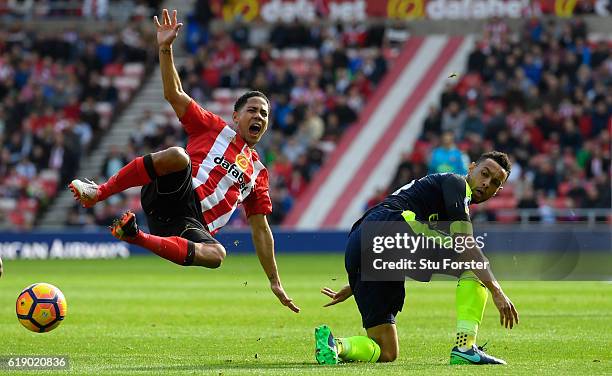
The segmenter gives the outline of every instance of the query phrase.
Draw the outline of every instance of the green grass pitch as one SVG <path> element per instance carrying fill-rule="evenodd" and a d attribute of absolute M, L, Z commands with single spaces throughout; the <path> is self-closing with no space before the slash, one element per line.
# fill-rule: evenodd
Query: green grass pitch
<path fill-rule="evenodd" d="M 511 331 L 500 328 L 497 311 L 489 299 L 478 342 L 488 341 L 488 352 L 508 361 L 509 366 L 448 366 L 448 359 L 454 338 L 454 282 L 407 283 L 407 300 L 398 320 L 401 353 L 397 361 L 390 364 L 347 364 L 332 368 L 317 365 L 314 360 L 313 328 L 327 322 L 338 337 L 363 334 L 358 313 L 353 299 L 332 308 L 321 308 L 328 298 L 318 293 L 321 286 L 340 287 L 345 281 L 342 255 L 312 254 L 308 255 L 279 255 L 278 262 L 285 289 L 303 311 L 296 315 L 280 305 L 268 288 L 267 281 L 254 255 L 230 255 L 220 269 L 183 268 L 156 257 L 137 257 L 119 260 L 59 261 L 5 261 L 5 274 L 0 280 L 0 355 L 21 354 L 70 355 L 71 374 L 190 374 L 223 375 L 245 374 L 264 375 L 332 374 L 347 375 L 482 374 L 557 375 L 612 374 L 612 284 L 603 282 L 509 282 L 503 285 L 520 312 L 521 324 Z M 62 288 L 68 302 L 68 317 L 55 331 L 45 334 L 32 333 L 21 327 L 15 316 L 15 299 L 23 287 L 35 282 L 48 282 Z M 44 371 L 48 374 L 62 374 L 57 371 Z"/>

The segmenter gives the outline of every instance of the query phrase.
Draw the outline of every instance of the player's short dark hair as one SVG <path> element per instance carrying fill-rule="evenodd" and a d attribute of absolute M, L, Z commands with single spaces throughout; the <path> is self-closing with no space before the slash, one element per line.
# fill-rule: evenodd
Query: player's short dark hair
<path fill-rule="evenodd" d="M 243 106 L 247 103 L 248 99 L 254 97 L 259 97 L 263 98 L 267 102 L 269 111 L 271 106 L 269 100 L 265 94 L 259 91 L 248 91 L 238 98 L 234 105 L 234 111 L 237 112 L 241 110 Z"/>
<path fill-rule="evenodd" d="M 509 159 L 507 154 L 502 152 L 496 151 L 492 151 L 484 153 L 480 156 L 476 162 L 478 164 L 483 161 L 487 159 L 491 159 L 500 165 L 503 169 L 507 171 L 509 177 L 511 170 L 511 163 Z"/>

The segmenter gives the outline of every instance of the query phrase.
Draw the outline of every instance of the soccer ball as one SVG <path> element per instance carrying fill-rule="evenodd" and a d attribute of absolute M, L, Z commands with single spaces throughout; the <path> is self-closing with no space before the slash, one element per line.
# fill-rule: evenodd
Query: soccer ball
<path fill-rule="evenodd" d="M 62 292 L 56 287 L 50 284 L 44 283 L 37 283 L 27 287 L 22 291 L 17 299 L 16 306 L 16 313 L 20 323 L 29 330 L 42 333 L 51 331 L 57 327 L 65 317 L 67 310 L 67 302 Z"/>

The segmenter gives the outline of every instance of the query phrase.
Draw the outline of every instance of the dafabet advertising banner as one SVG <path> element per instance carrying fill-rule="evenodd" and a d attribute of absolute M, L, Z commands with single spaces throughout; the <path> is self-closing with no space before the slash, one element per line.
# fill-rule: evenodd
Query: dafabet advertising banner
<path fill-rule="evenodd" d="M 281 22 L 311 22 L 321 19 L 347 22 L 364 20 L 368 18 L 411 19 L 483 19 L 493 17 L 519 18 L 545 14 L 567 17 L 578 14 L 591 14 L 603 16 L 609 15 L 612 7 L 612 0 L 595 0 L 589 1 L 567 0 L 541 0 L 537 1 L 527 0 L 224 0 L 212 0 L 213 10 L 218 17 L 228 21 L 239 19 L 246 22 L 259 21 L 272 23 Z"/>

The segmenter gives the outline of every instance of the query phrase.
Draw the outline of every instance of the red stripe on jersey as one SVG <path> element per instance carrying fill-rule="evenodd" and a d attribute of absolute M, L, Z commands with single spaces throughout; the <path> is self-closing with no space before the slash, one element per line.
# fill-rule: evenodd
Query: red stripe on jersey
<path fill-rule="evenodd" d="M 272 213 L 272 204 L 267 187 L 269 186 L 268 174 L 266 169 L 262 168 L 259 172 L 255 180 L 255 186 L 250 195 L 246 197 L 242 203 L 247 217 L 258 214 L 268 215 Z"/>
<path fill-rule="evenodd" d="M 216 165 L 211 171 L 206 182 L 202 185 L 205 189 L 197 190 L 198 198 L 201 201 L 210 195 L 216 189 L 224 189 L 218 185 L 224 177 L 230 172 L 220 165 Z M 223 155 L 224 160 L 235 167 L 229 167 L 243 174 L 244 184 L 248 184 L 250 181 L 250 175 L 253 171 L 253 164 L 249 159 L 249 164 L 246 171 L 244 172 L 237 166 L 236 161 L 237 157 L 242 151 L 240 144 L 245 145 L 243 140 L 241 143 L 237 139 L 236 142 L 231 142 Z M 237 186 L 235 182 L 232 186 L 233 187 Z M 203 210 L 208 209 L 203 207 Z"/>
<path fill-rule="evenodd" d="M 216 135 L 211 134 L 207 137 L 188 137 L 187 145 L 186 149 L 191 161 L 192 167 L 192 177 L 195 177 L 202 161 L 206 158 L 215 141 Z"/>
<path fill-rule="evenodd" d="M 197 197 L 199 201 L 201 201 L 200 197 L 204 197 L 208 196 L 206 194 L 207 189 L 205 185 L 201 185 L 196 188 L 195 189 L 196 197 Z"/>
<path fill-rule="evenodd" d="M 232 190 L 228 191 L 225 197 L 225 200 L 216 205 L 212 208 L 210 210 L 204 211 L 203 215 L 205 220 L 207 224 L 211 224 L 217 219 L 223 215 L 229 212 L 234 210 L 239 195 L 238 190 L 235 186 L 232 186 Z"/>

